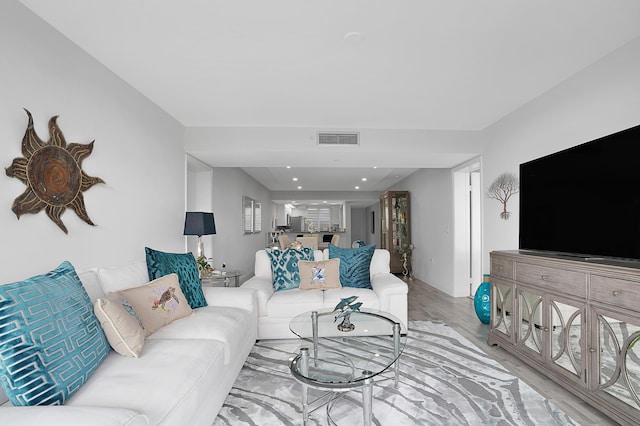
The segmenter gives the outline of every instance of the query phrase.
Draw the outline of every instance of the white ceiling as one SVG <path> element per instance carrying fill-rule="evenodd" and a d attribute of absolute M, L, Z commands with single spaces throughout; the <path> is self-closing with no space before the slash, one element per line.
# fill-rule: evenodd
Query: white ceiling
<path fill-rule="evenodd" d="M 329 0 L 235 0 L 20 0 L 22 3 L 187 127 L 201 126 L 268 127 L 323 129 L 369 129 L 482 130 L 597 60 L 640 35 L 640 0 Z M 245 145 L 217 148 L 212 160 L 201 158 L 211 164 L 252 168 L 245 169 L 270 189 L 277 190 L 290 177 L 280 164 L 263 163 L 270 167 L 257 167 Z M 389 176 L 406 176 L 392 160 L 395 147 L 390 143 L 386 153 L 368 152 L 378 158 L 379 175 L 370 174 L 372 181 L 389 183 Z M 309 171 L 306 187 L 331 188 L 325 168 Z M 343 167 L 352 173 L 335 177 L 351 186 L 365 174 L 346 162 Z M 451 167 L 451 163 L 432 164 L 428 167 Z M 364 157 L 368 147 L 363 143 L 360 148 Z"/>

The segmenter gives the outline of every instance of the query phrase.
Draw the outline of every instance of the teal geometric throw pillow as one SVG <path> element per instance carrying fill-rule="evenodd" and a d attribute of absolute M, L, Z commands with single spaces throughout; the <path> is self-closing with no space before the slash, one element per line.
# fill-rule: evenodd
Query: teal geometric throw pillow
<path fill-rule="evenodd" d="M 329 243 L 329 258 L 340 258 L 340 281 L 343 287 L 365 288 L 372 289 L 370 281 L 370 266 L 376 245 L 368 245 L 356 248 L 339 248 Z"/>
<path fill-rule="evenodd" d="M 191 308 L 196 308 L 208 306 L 203 292 L 198 269 L 194 256 L 191 252 L 187 253 L 168 253 L 155 250 L 145 247 L 146 258 L 149 280 L 152 281 L 172 273 L 176 273 L 179 281 L 180 287 L 187 301 Z"/>
<path fill-rule="evenodd" d="M 271 261 L 271 266 L 273 281 L 273 286 L 275 291 L 298 288 L 300 285 L 300 274 L 298 262 L 301 260 L 314 261 L 314 252 L 312 248 L 303 248 L 299 250 L 290 248 L 283 250 L 276 248 L 272 249 L 265 249 Z"/>
<path fill-rule="evenodd" d="M 5 392 L 12 404 L 17 406 L 38 405 L 60 405 L 65 403 L 87 380 L 109 353 L 110 348 L 99 322 L 95 316 L 91 302 L 72 265 L 65 261 L 59 267 L 48 273 L 10 284 L 0 285 L 0 381 Z"/>

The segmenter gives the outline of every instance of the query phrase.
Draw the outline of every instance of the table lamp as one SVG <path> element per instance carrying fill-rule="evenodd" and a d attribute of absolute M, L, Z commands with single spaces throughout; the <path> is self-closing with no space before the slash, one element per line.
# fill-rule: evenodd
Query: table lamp
<path fill-rule="evenodd" d="M 183 235 L 198 235 L 198 240 L 197 247 L 196 258 L 204 257 L 204 249 L 202 239 L 202 235 L 207 235 L 216 234 L 216 230 L 213 213 L 201 212 L 186 212 L 184 230 Z"/>

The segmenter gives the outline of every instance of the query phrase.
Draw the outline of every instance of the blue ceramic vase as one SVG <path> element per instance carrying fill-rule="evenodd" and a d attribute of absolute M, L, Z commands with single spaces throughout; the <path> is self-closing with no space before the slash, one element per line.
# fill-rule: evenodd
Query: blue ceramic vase
<path fill-rule="evenodd" d="M 476 314 L 480 320 L 484 324 L 489 324 L 490 320 L 491 307 L 490 306 L 490 274 L 483 274 L 483 281 L 477 289 L 474 298 L 474 306 Z"/>

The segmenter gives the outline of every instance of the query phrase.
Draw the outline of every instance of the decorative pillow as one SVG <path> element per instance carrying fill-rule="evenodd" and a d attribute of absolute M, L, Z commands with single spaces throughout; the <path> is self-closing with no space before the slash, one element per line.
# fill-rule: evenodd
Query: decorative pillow
<path fill-rule="evenodd" d="M 195 308 L 208 306 L 202 289 L 198 267 L 194 257 L 192 253 L 179 254 L 162 252 L 145 247 L 146 259 L 147 267 L 150 281 L 154 280 L 166 275 L 173 273 L 177 274 L 179 281 L 180 287 L 191 308 Z"/>
<path fill-rule="evenodd" d="M 326 289 L 330 289 L 341 288 L 339 267 L 340 263 L 340 259 L 335 258 L 324 261 L 299 261 L 300 278 L 301 278 L 299 290 Z"/>
<path fill-rule="evenodd" d="M 72 265 L 65 261 L 55 269 L 45 274 L 32 277 L 23 281 L 0 286 L 0 381 L 5 392 L 12 404 L 17 406 L 36 405 L 63 405 L 87 380 L 109 353 L 110 349 L 106 338 L 93 311 L 91 302 Z"/>
<path fill-rule="evenodd" d="M 375 249 L 375 245 L 367 245 L 356 248 L 342 248 L 329 244 L 329 259 L 340 258 L 340 281 L 343 287 L 350 287 L 371 289 L 370 276 L 370 265 Z"/>
<path fill-rule="evenodd" d="M 109 343 L 115 351 L 124 356 L 138 358 L 144 345 L 145 333 L 141 320 L 127 300 L 121 295 L 117 293 L 111 293 L 102 299 L 97 299 L 94 305 L 94 311 L 100 322 Z"/>
<path fill-rule="evenodd" d="M 271 261 L 271 266 L 274 290 L 277 291 L 288 289 L 298 288 L 300 284 L 300 273 L 298 263 L 301 260 L 314 260 L 314 252 L 312 248 L 292 249 L 281 250 L 277 247 L 272 249 L 265 249 Z"/>
<path fill-rule="evenodd" d="M 138 287 L 122 290 L 118 293 L 128 301 L 138 315 L 144 328 L 147 337 L 162 327 L 169 324 L 175 320 L 192 314 L 192 310 L 180 288 L 177 274 L 170 274 Z"/>

